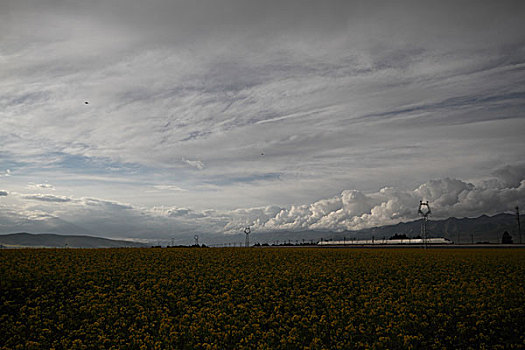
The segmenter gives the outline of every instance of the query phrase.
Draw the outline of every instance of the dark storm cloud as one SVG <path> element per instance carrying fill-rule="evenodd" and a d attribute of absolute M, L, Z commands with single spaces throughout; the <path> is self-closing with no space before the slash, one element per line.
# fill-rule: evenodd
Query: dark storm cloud
<path fill-rule="evenodd" d="M 276 36 L 295 35 L 316 40 L 334 37 L 334 33 L 343 33 L 346 40 L 365 45 L 371 45 L 373 50 L 382 50 L 374 44 L 379 43 L 395 42 L 397 46 L 414 43 L 416 47 L 452 45 L 456 44 L 461 46 L 503 44 L 522 39 L 523 25 L 521 19 L 525 6 L 522 1 L 398 1 L 394 2 L 380 1 L 315 1 L 293 0 L 278 1 L 238 0 L 204 0 L 182 1 L 156 0 L 145 2 L 134 0 L 94 1 L 17 1 L 9 0 L 2 3 L 4 33 L 19 28 L 32 28 L 42 23 L 28 23 L 31 15 L 44 20 L 46 15 L 82 17 L 93 19 L 93 23 L 113 23 L 117 26 L 122 25 L 140 37 L 150 39 L 151 46 L 161 43 L 199 45 L 199 38 L 206 43 L 218 36 L 227 41 L 223 34 L 233 34 L 237 39 L 252 35 L 282 40 Z M 397 51 L 394 55 L 382 55 L 374 61 L 383 66 L 408 57 L 406 52 Z M 45 30 L 53 30 L 49 23 L 44 29 L 44 33 L 36 33 L 38 37 L 45 35 Z M 80 30 L 89 28 L 81 27 L 72 29 Z"/>
<path fill-rule="evenodd" d="M 504 186 L 509 187 L 515 188 L 520 186 L 521 182 L 525 179 L 525 165 L 514 165 L 512 166 L 508 165 L 503 167 L 496 170 L 493 175 L 500 179 Z"/>

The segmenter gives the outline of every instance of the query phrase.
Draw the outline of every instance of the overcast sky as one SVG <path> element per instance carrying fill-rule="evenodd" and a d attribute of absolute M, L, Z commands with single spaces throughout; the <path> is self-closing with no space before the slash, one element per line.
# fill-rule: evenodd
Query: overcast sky
<path fill-rule="evenodd" d="M 156 238 L 200 232 L 233 233 L 250 224 L 255 230 L 304 229 L 355 229 L 415 219 L 419 200 L 429 200 L 436 218 L 501 213 L 523 203 L 525 188 L 525 1 L 469 1 L 149 0 L 98 0 L 0 0 L 0 232 L 45 232 L 82 233 L 121 238 Z"/>

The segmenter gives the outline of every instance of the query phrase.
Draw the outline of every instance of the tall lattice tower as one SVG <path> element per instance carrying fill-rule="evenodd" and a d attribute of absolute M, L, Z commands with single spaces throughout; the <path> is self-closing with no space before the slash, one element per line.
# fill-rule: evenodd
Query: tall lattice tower
<path fill-rule="evenodd" d="M 244 227 L 244 232 L 246 236 L 245 241 L 245 247 L 249 247 L 249 235 L 251 232 L 251 231 L 250 227 L 246 227 L 245 229 Z"/>
<path fill-rule="evenodd" d="M 420 203 L 418 209 L 418 214 L 423 217 L 423 221 L 421 227 L 421 236 L 422 234 L 425 250 L 427 247 L 427 228 L 428 216 L 430 215 L 431 211 L 431 210 L 427 200 L 427 202 L 420 201 Z"/>

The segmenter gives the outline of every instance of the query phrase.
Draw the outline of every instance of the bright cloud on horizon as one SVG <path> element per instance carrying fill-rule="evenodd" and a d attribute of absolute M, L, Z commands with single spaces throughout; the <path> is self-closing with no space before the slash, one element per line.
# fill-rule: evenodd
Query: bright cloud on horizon
<path fill-rule="evenodd" d="M 11 203 L 2 207 L 0 228 L 4 231 L 39 229 L 43 232 L 51 232 L 100 235 L 117 238 L 156 239 L 168 239 L 174 235 L 181 239 L 192 237 L 195 232 L 210 234 L 238 234 L 245 226 L 250 226 L 254 232 L 282 231 L 327 230 L 338 232 L 387 225 L 416 219 L 418 200 L 427 200 L 431 203 L 433 219 L 442 219 L 450 217 L 473 217 L 482 213 L 492 215 L 513 210 L 525 196 L 525 165 L 517 167 L 507 166 L 497 170 L 492 177 L 488 177 L 475 183 L 449 178 L 431 180 L 410 191 L 387 187 L 372 193 L 363 193 L 357 190 L 345 190 L 333 197 L 319 200 L 309 204 L 285 207 L 273 206 L 228 210 L 207 210 L 199 211 L 188 208 L 166 207 L 145 208 L 117 202 L 94 198 L 79 198 L 48 194 L 27 194 L 0 192 L 0 196 L 10 197 Z"/>
<path fill-rule="evenodd" d="M 9 1 L 0 3 L 0 80 L 0 204 L 2 219 L 0 233 L 19 231 L 21 227 L 40 232 L 88 232 L 105 236 L 147 238 L 194 232 L 234 232 L 239 225 L 250 224 L 259 230 L 304 229 L 354 229 L 413 219 L 413 207 L 423 196 L 434 203 L 436 215 L 473 216 L 507 210 L 522 198 L 525 109 L 525 3 L 517 1 L 416 2 L 296 1 L 197 0 L 177 2 L 158 0 L 148 2 L 112 0 L 95 2 Z"/>

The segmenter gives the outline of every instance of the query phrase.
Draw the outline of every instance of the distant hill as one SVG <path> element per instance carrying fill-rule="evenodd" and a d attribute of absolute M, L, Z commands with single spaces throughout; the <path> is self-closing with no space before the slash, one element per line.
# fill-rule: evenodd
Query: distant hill
<path fill-rule="evenodd" d="M 41 247 L 53 247 L 86 248 L 106 248 L 129 247 L 147 247 L 148 245 L 136 242 L 109 239 L 84 235 L 82 236 L 52 234 L 46 233 L 42 234 L 20 233 L 10 234 L 0 235 L 0 245 L 6 248 L 15 248 L 30 247 L 34 248 Z"/>
<path fill-rule="evenodd" d="M 500 214 L 492 216 L 483 215 L 476 218 L 450 218 L 442 220 L 429 220 L 427 228 L 428 237 L 445 237 L 457 243 L 485 242 L 500 243 L 504 231 L 508 231 L 515 243 L 519 243 L 519 237 L 517 232 L 516 217 L 511 214 Z M 268 243 L 272 244 L 278 241 L 282 243 L 290 241 L 292 243 L 312 240 L 317 242 L 321 238 L 325 240 L 353 239 L 389 238 L 396 234 L 404 234 L 410 237 L 420 236 L 422 219 L 413 221 L 398 223 L 398 224 L 351 231 L 336 232 L 324 230 L 253 232 L 250 238 L 251 242 Z M 234 235 L 236 241 L 242 241 L 242 235 Z M 522 227 L 522 242 L 525 243 L 525 231 Z"/>

